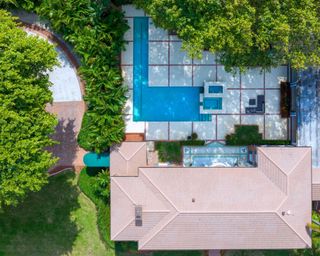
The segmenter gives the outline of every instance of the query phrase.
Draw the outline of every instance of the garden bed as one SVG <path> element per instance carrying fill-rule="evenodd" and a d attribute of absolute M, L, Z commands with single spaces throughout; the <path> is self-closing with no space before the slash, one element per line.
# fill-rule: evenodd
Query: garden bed
<path fill-rule="evenodd" d="M 261 133 L 259 133 L 259 127 L 256 125 L 235 125 L 235 133 L 226 135 L 226 143 L 227 145 L 236 146 L 257 145 L 290 145 L 290 141 L 288 140 L 264 140 Z"/>
<path fill-rule="evenodd" d="M 181 164 L 183 155 L 182 151 L 182 147 L 185 146 L 201 146 L 205 144 L 205 141 L 201 140 L 193 139 L 189 139 L 191 140 L 179 141 L 156 141 L 155 143 L 155 147 L 158 152 L 158 154 L 160 162 L 167 162 L 175 164 Z"/>

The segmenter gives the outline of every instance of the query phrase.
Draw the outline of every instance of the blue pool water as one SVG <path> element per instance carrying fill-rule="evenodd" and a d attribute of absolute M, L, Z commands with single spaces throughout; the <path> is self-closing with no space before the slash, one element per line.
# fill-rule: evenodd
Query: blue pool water
<path fill-rule="evenodd" d="M 136 17 L 134 20 L 134 57 L 133 61 L 134 65 L 133 74 L 134 78 L 133 103 L 133 120 L 136 121 L 211 121 L 211 115 L 201 115 L 199 105 L 199 96 L 201 88 L 197 87 L 148 87 L 148 28 L 149 22 L 147 17 Z"/>
<path fill-rule="evenodd" d="M 203 108 L 209 110 L 221 110 L 222 108 L 222 98 L 220 97 L 216 97 L 214 98 L 204 98 L 203 103 Z"/>
<path fill-rule="evenodd" d="M 209 93 L 223 93 L 223 86 L 209 86 Z"/>

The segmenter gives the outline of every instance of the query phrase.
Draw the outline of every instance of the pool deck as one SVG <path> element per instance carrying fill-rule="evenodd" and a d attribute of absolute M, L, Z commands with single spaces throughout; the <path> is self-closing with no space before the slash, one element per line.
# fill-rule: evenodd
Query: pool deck
<path fill-rule="evenodd" d="M 273 69 L 269 72 L 260 72 L 260 69 L 251 69 L 245 74 L 236 73 L 235 75 L 226 72 L 223 66 L 216 61 L 216 57 L 208 52 L 203 52 L 203 58 L 199 60 L 189 58 L 186 52 L 181 50 L 181 40 L 174 35 L 169 35 L 167 31 L 155 27 L 151 19 L 149 17 L 148 50 L 148 83 L 150 87 L 155 86 L 171 87 L 181 86 L 196 87 L 203 86 L 203 81 L 207 80 L 223 82 L 226 90 L 223 100 L 224 105 L 223 112 L 212 115 L 212 121 L 160 122 L 133 122 L 133 82 L 134 46 L 133 37 L 134 17 L 146 17 L 145 13 L 141 10 L 137 10 L 131 5 L 122 6 L 130 29 L 125 35 L 125 39 L 128 43 L 125 51 L 122 52 L 121 65 L 125 84 L 129 87 L 127 104 L 125 109 L 126 133 L 143 133 L 146 140 L 177 140 L 184 139 L 193 132 L 197 133 L 200 139 L 216 141 L 223 141 L 226 134 L 233 132 L 235 124 L 258 124 L 260 131 L 265 139 L 287 139 L 288 133 L 288 120 L 280 117 L 280 80 L 288 78 L 288 67 L 284 65 Z M 249 106 L 249 99 L 256 98 L 259 95 L 265 95 L 265 114 L 245 114 L 245 108 Z"/>

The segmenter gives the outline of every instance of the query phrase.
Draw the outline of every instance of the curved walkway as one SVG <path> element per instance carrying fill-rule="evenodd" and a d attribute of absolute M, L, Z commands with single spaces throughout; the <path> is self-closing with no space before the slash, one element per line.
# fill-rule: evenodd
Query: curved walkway
<path fill-rule="evenodd" d="M 84 83 L 78 74 L 79 63 L 77 59 L 69 49 L 65 42 L 64 42 L 55 35 L 47 30 L 37 25 L 24 22 L 20 20 L 26 31 L 40 36 L 57 45 L 57 52 L 62 51 L 68 61 L 74 70 L 78 80 L 78 86 L 80 87 L 81 97 L 75 98 L 77 99 L 68 101 L 68 95 L 64 98 L 63 93 L 68 94 L 67 90 L 63 91 L 63 88 L 68 88 L 62 86 L 58 97 L 54 97 L 54 100 L 52 104 L 48 104 L 46 109 L 57 116 L 59 122 L 56 128 L 56 131 L 52 138 L 60 143 L 47 149 L 60 159 L 55 166 L 48 171 L 51 175 L 69 168 L 76 170 L 81 170 L 84 166 L 83 161 L 83 157 L 86 151 L 79 147 L 77 140 L 77 136 L 80 130 L 83 116 L 86 109 L 85 103 L 82 99 L 85 91 Z M 68 85 L 68 80 L 67 77 L 65 81 L 59 81 Z M 72 96 L 69 96 L 72 100 Z"/>

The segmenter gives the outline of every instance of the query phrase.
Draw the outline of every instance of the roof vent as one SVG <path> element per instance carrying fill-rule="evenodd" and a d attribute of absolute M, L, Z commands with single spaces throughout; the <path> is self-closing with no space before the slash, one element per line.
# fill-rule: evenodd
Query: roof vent
<path fill-rule="evenodd" d="M 282 212 L 282 216 L 286 216 L 285 215 L 289 216 L 293 216 L 294 215 L 291 210 L 287 210 L 289 211 L 284 211 Z"/>
<path fill-rule="evenodd" d="M 135 206 L 135 226 L 142 226 L 142 206 Z"/>

